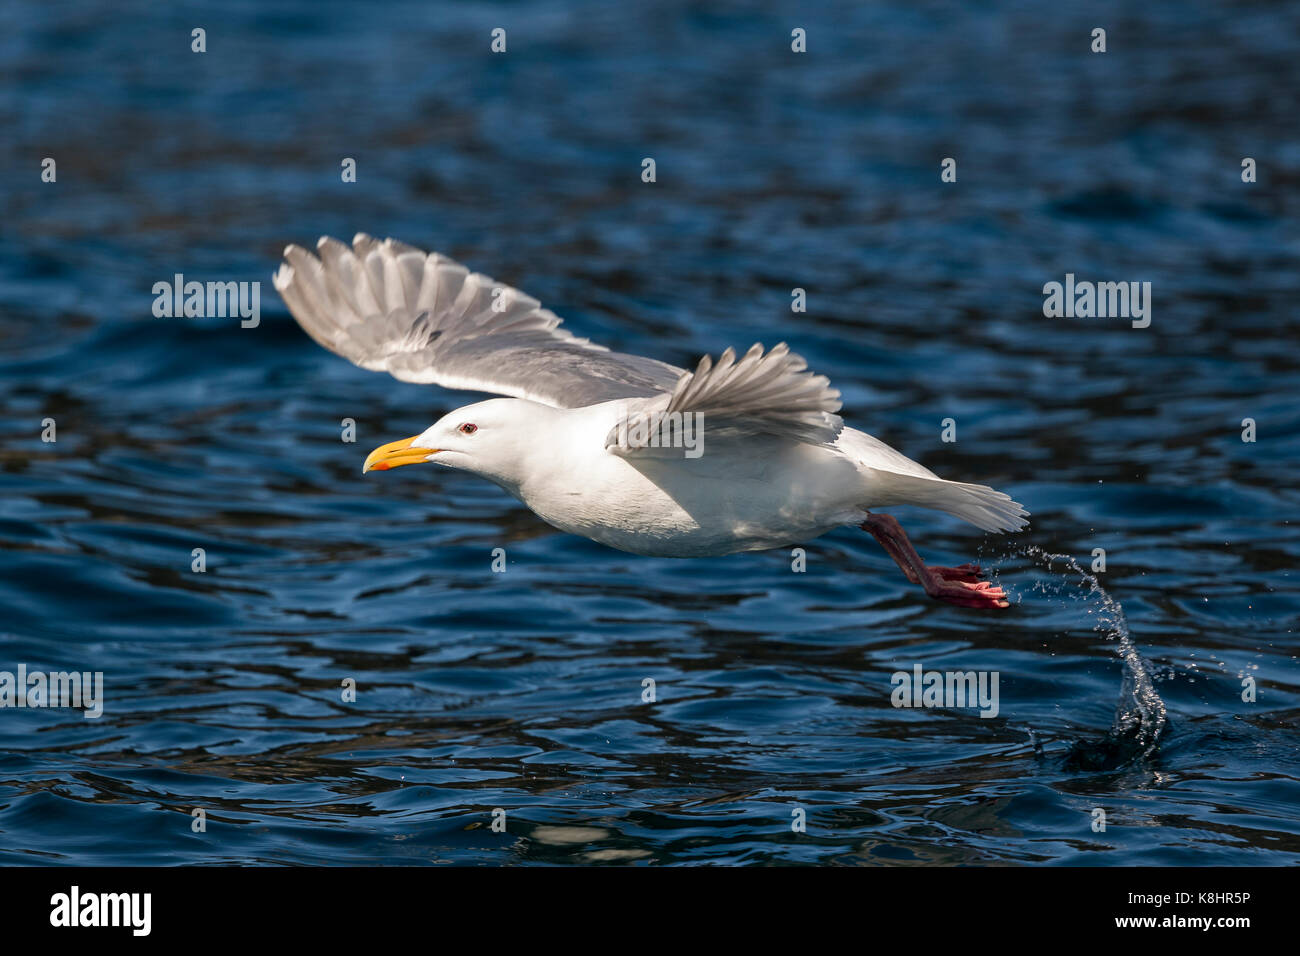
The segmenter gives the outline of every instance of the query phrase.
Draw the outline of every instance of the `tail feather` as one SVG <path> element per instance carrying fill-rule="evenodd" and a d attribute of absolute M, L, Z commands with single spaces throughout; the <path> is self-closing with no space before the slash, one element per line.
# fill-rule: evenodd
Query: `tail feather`
<path fill-rule="evenodd" d="M 883 507 L 894 504 L 910 504 L 941 511 L 962 519 L 985 531 L 993 532 L 1018 531 L 1027 526 L 1028 512 L 1018 503 L 1005 494 L 986 486 L 895 473 L 872 469 L 876 492 L 872 496 L 871 505 Z"/>

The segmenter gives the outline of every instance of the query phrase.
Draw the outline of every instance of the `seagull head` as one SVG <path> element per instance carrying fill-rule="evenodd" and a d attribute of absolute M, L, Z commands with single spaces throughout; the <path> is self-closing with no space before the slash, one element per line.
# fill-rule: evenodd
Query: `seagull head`
<path fill-rule="evenodd" d="M 507 485 L 516 484 L 530 445 L 537 441 L 544 406 L 521 399 L 499 398 L 468 405 L 449 413 L 419 435 L 382 445 L 368 455 L 363 466 L 363 473 L 385 470 L 411 464 L 430 462 L 468 471 Z"/>

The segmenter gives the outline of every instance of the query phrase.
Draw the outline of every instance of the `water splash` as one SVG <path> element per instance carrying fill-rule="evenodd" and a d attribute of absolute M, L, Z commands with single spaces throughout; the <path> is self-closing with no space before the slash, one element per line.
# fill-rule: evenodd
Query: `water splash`
<path fill-rule="evenodd" d="M 1095 609 L 1096 620 L 1093 628 L 1115 642 L 1118 654 L 1124 665 L 1124 673 L 1115 717 L 1111 729 L 1101 741 L 1077 742 L 1067 757 L 1067 765 L 1077 769 L 1111 769 L 1151 754 L 1156 750 L 1167 723 L 1166 705 L 1155 689 L 1151 675 L 1133 640 L 1121 605 L 1102 586 L 1095 575 L 1084 570 L 1073 556 L 1050 553 L 1037 546 L 1027 546 L 1021 553 L 1054 574 L 1057 562 L 1063 562 L 1089 589 L 1081 600 L 1099 599 L 1099 607 Z M 1042 584 L 1036 584 L 1035 589 L 1047 590 Z"/>

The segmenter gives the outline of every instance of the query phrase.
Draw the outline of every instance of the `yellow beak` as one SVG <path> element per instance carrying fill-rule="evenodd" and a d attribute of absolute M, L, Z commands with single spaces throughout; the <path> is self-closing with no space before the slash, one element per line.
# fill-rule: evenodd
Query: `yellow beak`
<path fill-rule="evenodd" d="M 371 452 L 366 459 L 363 466 L 363 474 L 373 470 L 386 470 L 396 467 L 425 461 L 426 457 L 437 453 L 438 449 L 411 446 L 417 435 L 409 438 L 383 445 Z"/>

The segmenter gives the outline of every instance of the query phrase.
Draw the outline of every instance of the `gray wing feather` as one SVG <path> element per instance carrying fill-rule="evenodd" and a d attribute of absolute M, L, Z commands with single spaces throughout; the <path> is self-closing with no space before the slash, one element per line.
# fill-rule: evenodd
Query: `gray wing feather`
<path fill-rule="evenodd" d="M 350 247 L 328 236 L 318 241 L 318 256 L 291 244 L 273 281 L 295 319 L 316 342 L 363 368 L 388 372 L 399 380 L 524 398 L 558 407 L 578 407 L 611 400 L 652 396 L 671 390 L 685 370 L 648 358 L 613 352 L 563 330 L 560 319 L 534 299 L 442 256 L 389 239 L 380 241 L 359 233 Z"/>
<path fill-rule="evenodd" d="M 605 447 L 625 457 L 640 455 L 663 457 L 670 453 L 662 450 L 662 438 L 680 426 L 681 417 L 696 415 L 709 441 L 764 434 L 812 444 L 833 443 L 842 428 L 840 393 L 831 387 L 826 377 L 809 372 L 805 361 L 783 342 L 765 353 L 761 344 L 754 345 L 739 361 L 730 347 L 716 361 L 704 355 L 694 372 L 682 374 L 667 396 L 629 404 L 625 418 L 608 433 Z"/>

